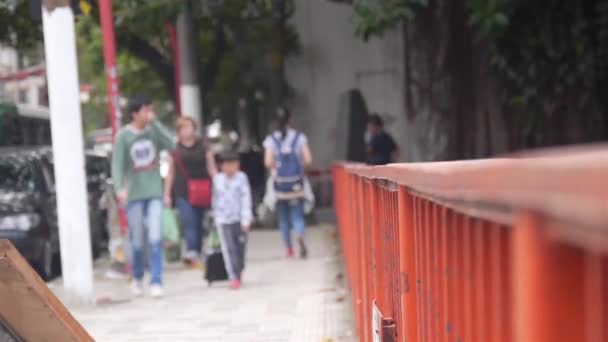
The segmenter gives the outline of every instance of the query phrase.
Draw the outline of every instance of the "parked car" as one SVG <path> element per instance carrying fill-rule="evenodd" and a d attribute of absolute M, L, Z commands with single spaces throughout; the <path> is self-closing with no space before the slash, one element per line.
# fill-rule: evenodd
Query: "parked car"
<path fill-rule="evenodd" d="M 29 148 L 25 147 L 0 148 L 0 239 L 9 239 L 45 280 L 51 278 L 58 273 L 60 268 L 59 256 L 59 235 L 52 152 L 48 147 Z M 90 216 L 91 242 L 94 256 L 98 255 L 105 247 L 105 213 L 99 207 L 98 202 L 104 189 L 105 179 L 109 173 L 107 169 L 107 160 L 92 153 L 86 153 L 88 195 Z"/>

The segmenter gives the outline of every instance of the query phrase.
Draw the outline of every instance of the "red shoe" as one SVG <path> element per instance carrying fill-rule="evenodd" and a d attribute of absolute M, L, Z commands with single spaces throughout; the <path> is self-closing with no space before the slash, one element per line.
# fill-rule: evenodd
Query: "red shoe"
<path fill-rule="evenodd" d="M 288 248 L 286 253 L 286 257 L 289 258 L 293 258 L 295 254 L 293 248 Z"/>
<path fill-rule="evenodd" d="M 236 280 L 236 279 L 232 281 L 230 287 L 231 289 L 236 290 L 240 288 L 241 286 L 241 284 L 240 280 Z"/>

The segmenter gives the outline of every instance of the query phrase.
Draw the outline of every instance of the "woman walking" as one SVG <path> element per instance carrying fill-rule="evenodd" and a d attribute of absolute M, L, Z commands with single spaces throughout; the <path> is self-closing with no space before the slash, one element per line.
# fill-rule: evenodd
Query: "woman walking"
<path fill-rule="evenodd" d="M 274 180 L 274 188 L 277 200 L 276 206 L 278 214 L 279 226 L 286 249 L 286 254 L 290 259 L 294 254 L 291 233 L 291 228 L 296 232 L 301 258 L 306 258 L 308 253 L 305 241 L 305 225 L 303 204 L 304 198 L 304 167 L 310 165 L 312 161 L 312 156 L 306 135 L 290 127 L 290 113 L 284 108 L 278 108 L 277 113 L 277 120 L 278 128 L 267 137 L 264 142 L 265 154 L 265 164 Z"/>
<path fill-rule="evenodd" d="M 217 172 L 214 156 L 202 138 L 198 136 L 196 124 L 190 117 L 180 117 L 176 122 L 175 126 L 178 138 L 178 143 L 175 150 L 171 154 L 171 160 L 168 174 L 165 183 L 164 200 L 166 207 L 171 207 L 175 198 L 175 206 L 178 210 L 183 228 L 184 239 L 186 243 L 186 253 L 183 263 L 194 268 L 200 267 L 200 257 L 205 229 L 203 225 L 203 216 L 205 212 L 211 205 L 211 179 Z"/>

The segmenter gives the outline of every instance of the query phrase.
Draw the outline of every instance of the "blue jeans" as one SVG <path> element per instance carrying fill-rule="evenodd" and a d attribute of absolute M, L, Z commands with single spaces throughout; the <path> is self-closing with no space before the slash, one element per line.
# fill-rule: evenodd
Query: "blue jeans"
<path fill-rule="evenodd" d="M 292 248 L 291 229 L 295 230 L 298 237 L 304 237 L 305 225 L 303 205 L 303 200 L 279 200 L 276 205 L 278 214 L 279 226 L 283 240 L 287 248 Z"/>
<path fill-rule="evenodd" d="M 205 209 L 201 208 L 193 207 L 186 198 L 178 197 L 176 199 L 176 208 L 178 209 L 183 230 L 184 239 L 186 243 L 186 248 L 188 252 L 196 252 L 197 256 L 201 253 L 202 245 L 202 239 L 204 236 L 203 217 Z"/>
<path fill-rule="evenodd" d="M 149 247 L 149 264 L 152 277 L 151 284 L 162 285 L 163 263 L 162 228 L 162 217 L 163 205 L 160 198 L 129 201 L 126 207 L 126 212 L 129 230 L 129 234 L 132 250 L 132 260 L 133 276 L 135 280 L 140 281 L 143 279 L 145 267 L 144 245 L 147 236 Z"/>

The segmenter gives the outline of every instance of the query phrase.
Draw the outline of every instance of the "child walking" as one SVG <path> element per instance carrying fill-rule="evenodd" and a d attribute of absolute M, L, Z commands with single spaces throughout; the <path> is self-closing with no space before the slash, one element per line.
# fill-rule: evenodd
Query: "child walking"
<path fill-rule="evenodd" d="M 221 244 L 223 257 L 230 280 L 232 289 L 238 289 L 241 285 L 241 276 L 245 263 L 245 250 L 247 235 L 253 218 L 252 209 L 251 191 L 247 176 L 239 170 L 240 166 L 238 153 L 232 152 L 222 154 L 221 172 L 213 177 L 213 193 L 212 206 Z"/>

